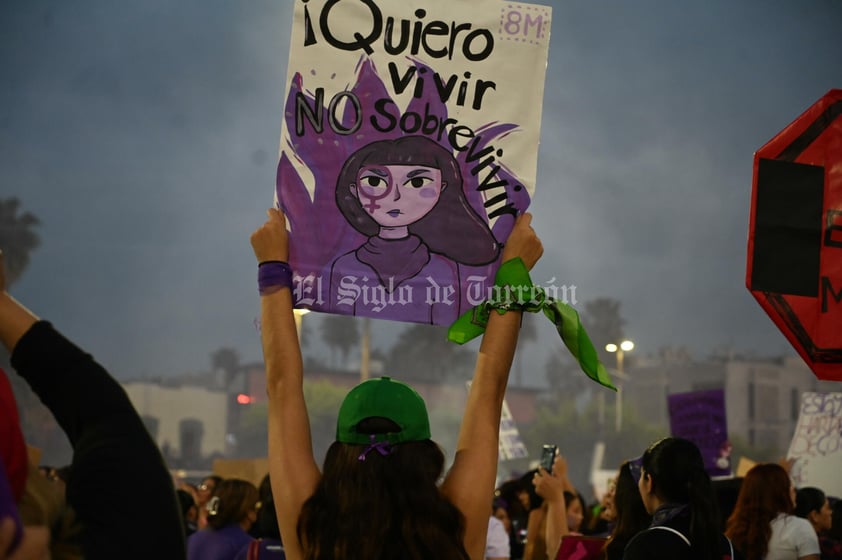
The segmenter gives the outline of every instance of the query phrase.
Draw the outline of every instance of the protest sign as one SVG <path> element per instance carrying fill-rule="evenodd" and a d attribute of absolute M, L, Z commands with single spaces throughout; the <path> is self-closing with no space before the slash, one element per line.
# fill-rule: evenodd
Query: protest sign
<path fill-rule="evenodd" d="M 842 477 L 840 477 L 840 466 L 842 466 L 842 393 L 825 393 L 805 392 L 802 396 L 799 418 L 787 456 L 793 463 L 790 473 L 796 487 L 815 486 L 832 496 L 842 496 Z"/>
<path fill-rule="evenodd" d="M 267 458 L 233 459 L 224 459 L 218 458 L 213 461 L 212 469 L 213 473 L 224 478 L 236 478 L 246 480 L 258 487 L 269 471 Z"/>
<path fill-rule="evenodd" d="M 676 437 L 681 437 L 694 442 L 700 449 L 708 473 L 712 476 L 729 476 L 731 472 L 731 445 L 728 439 L 724 391 L 718 390 L 701 391 L 673 394 L 668 396 L 668 404 L 671 434 Z"/>
<path fill-rule="evenodd" d="M 549 40 L 551 9 L 545 6 L 495 0 L 355 1 L 299 0 L 295 3 L 275 200 L 288 217 L 295 306 L 319 311 L 443 325 L 451 324 L 461 313 L 487 299 L 503 244 L 518 214 L 526 210 L 534 193 L 544 80 Z"/>
<path fill-rule="evenodd" d="M 499 454 L 499 460 L 509 460 L 523 458 L 529 455 L 528 451 L 520 436 L 517 426 L 505 399 L 503 403 L 499 436 L 498 450 Z"/>

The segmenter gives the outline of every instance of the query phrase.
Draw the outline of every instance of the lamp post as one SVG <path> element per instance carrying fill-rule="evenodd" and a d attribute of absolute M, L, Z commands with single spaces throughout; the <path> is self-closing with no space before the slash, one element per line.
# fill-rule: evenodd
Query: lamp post
<path fill-rule="evenodd" d="M 617 387 L 615 417 L 615 429 L 618 433 L 622 428 L 622 418 L 623 406 L 622 402 L 623 390 L 623 381 L 625 377 L 624 370 L 624 353 L 633 350 L 635 344 L 630 340 L 623 340 L 619 345 L 612 343 L 606 344 L 605 348 L 608 352 L 616 354 L 616 358 L 617 370 L 620 378 Z"/>

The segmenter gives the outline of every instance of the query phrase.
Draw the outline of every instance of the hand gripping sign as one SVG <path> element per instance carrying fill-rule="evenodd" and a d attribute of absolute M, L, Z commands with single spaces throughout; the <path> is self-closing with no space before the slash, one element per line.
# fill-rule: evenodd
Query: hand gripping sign
<path fill-rule="evenodd" d="M 819 379 L 842 381 L 842 89 L 833 89 L 755 153 L 747 269 L 747 287 Z"/>

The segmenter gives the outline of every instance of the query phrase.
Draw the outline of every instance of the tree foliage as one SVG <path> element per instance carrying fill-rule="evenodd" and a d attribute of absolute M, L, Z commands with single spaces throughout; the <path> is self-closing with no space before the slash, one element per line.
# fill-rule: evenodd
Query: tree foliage
<path fill-rule="evenodd" d="M 40 238 L 34 229 L 39 223 L 38 218 L 29 212 L 19 213 L 20 207 L 20 201 L 15 197 L 0 200 L 0 247 L 4 255 L 6 282 L 8 286 L 14 284 L 19 278 L 29 263 L 30 253 L 40 245 Z"/>
<path fill-rule="evenodd" d="M 335 367 L 337 365 L 335 357 L 337 350 L 341 357 L 341 363 L 344 364 L 347 360 L 350 350 L 360 344 L 360 334 L 356 318 L 352 316 L 342 315 L 325 315 L 322 319 L 320 327 L 323 342 L 331 349 L 333 358 L 332 362 Z"/>
<path fill-rule="evenodd" d="M 394 372 L 395 377 L 402 379 L 449 380 L 466 380 L 471 377 L 474 358 L 474 352 L 448 341 L 445 328 L 421 324 L 414 324 L 405 329 L 389 352 L 387 362 L 387 372 Z"/>

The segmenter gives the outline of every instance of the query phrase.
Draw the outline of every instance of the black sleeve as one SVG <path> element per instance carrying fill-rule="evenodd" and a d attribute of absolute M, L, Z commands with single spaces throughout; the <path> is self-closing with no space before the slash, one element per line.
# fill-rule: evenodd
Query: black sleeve
<path fill-rule="evenodd" d="M 161 455 L 123 389 L 98 363 L 55 330 L 48 322 L 40 321 L 24 334 L 13 351 L 11 363 L 54 416 L 73 446 L 72 474 L 67 484 L 67 499 L 84 526 L 83 549 L 87 560 L 122 558 L 184 559 L 186 554 L 182 522 L 172 481 Z"/>

